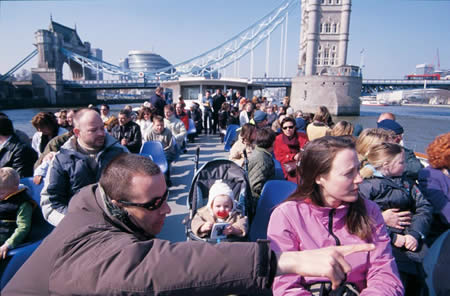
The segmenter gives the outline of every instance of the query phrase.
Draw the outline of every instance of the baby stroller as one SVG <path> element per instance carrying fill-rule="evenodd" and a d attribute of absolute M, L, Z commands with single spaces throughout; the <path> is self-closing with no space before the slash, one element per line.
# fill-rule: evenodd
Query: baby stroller
<path fill-rule="evenodd" d="M 200 149 L 198 146 L 195 160 L 196 164 L 196 169 L 187 200 L 187 204 L 189 211 L 189 215 L 184 221 L 186 229 L 186 236 L 188 240 L 201 241 L 216 243 L 217 239 L 205 238 L 201 238 L 195 234 L 191 229 L 191 222 L 198 209 L 207 205 L 208 200 L 209 188 L 213 185 L 216 180 L 220 180 L 229 185 L 233 192 L 237 206 L 243 215 L 247 216 L 250 224 L 252 216 L 253 199 L 246 171 L 232 161 L 225 159 L 218 159 L 207 162 L 198 170 L 199 151 Z M 236 237 L 221 239 L 220 242 L 241 241 L 248 241 L 248 236 L 241 238 Z"/>

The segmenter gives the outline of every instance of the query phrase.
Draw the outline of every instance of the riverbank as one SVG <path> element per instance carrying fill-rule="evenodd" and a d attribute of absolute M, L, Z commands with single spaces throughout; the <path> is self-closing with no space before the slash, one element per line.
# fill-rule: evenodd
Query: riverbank
<path fill-rule="evenodd" d="M 52 105 L 49 106 L 48 102 L 45 100 L 37 100 L 33 99 L 25 100 L 19 100 L 11 99 L 9 100 L 0 100 L 0 110 L 16 110 L 34 108 L 48 109 L 59 108 L 79 108 L 87 106 L 85 105 L 81 106 L 75 103 L 74 104 Z M 90 104 L 97 105 L 106 104 L 110 105 L 129 104 L 139 104 L 144 102 L 149 99 L 97 99 Z"/>
<path fill-rule="evenodd" d="M 443 105 L 427 104 L 411 104 L 410 103 L 401 105 L 402 106 L 421 107 L 428 107 L 445 108 L 450 108 L 450 105 Z"/>

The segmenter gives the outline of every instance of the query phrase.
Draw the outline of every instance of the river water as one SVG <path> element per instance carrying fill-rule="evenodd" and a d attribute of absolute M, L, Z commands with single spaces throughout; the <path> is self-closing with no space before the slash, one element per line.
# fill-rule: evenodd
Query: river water
<path fill-rule="evenodd" d="M 335 117 L 334 122 L 341 120 L 346 120 L 356 124 L 360 124 L 365 128 L 369 128 L 376 127 L 376 122 L 379 115 L 384 112 L 390 112 L 396 115 L 396 119 L 403 127 L 405 131 L 404 138 L 404 142 L 405 146 L 418 152 L 424 152 L 428 144 L 438 135 L 450 132 L 450 107 L 414 106 L 363 106 L 362 104 L 361 109 L 360 116 L 348 117 Z M 31 137 L 35 131 L 31 124 L 31 120 L 34 115 L 41 111 L 48 111 L 57 112 L 58 108 L 43 108 L 39 109 L 26 109 L 6 110 L 2 111 L 7 114 L 13 121 L 15 128 L 19 129 L 27 133 Z M 126 105 L 119 104 L 117 105 L 111 105 L 111 112 L 115 114 Z M 130 104 L 135 108 L 140 104 Z"/>

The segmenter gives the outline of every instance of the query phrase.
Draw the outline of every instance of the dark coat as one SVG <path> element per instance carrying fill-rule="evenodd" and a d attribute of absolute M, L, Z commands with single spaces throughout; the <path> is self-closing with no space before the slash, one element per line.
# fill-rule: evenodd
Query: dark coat
<path fill-rule="evenodd" d="M 273 159 L 272 154 L 265 149 L 256 146 L 249 159 L 248 170 L 248 175 L 252 193 L 254 200 L 258 199 L 261 193 L 263 187 L 266 182 L 275 175 L 275 167 Z"/>
<path fill-rule="evenodd" d="M 403 234 L 409 234 L 416 238 L 419 242 L 428 234 L 432 220 L 432 207 L 429 201 L 422 194 L 415 183 L 400 177 L 391 178 L 381 177 L 374 177 L 364 180 L 359 186 L 360 193 L 366 198 L 372 200 L 377 203 L 382 211 L 393 208 L 397 208 L 401 211 L 411 211 L 413 215 L 411 221 L 411 225 L 404 230 L 388 227 L 388 231 L 393 239 L 396 233 Z"/>
<path fill-rule="evenodd" d="M 161 97 L 156 94 L 153 94 L 150 99 L 150 102 L 155 109 L 156 107 L 156 113 L 161 116 L 164 117 L 164 107 L 166 104 L 165 100 Z"/>
<path fill-rule="evenodd" d="M 142 138 L 140 126 L 133 121 L 129 121 L 128 123 L 122 126 L 117 124 L 111 131 L 111 135 L 119 141 L 119 144 L 122 139 L 125 139 L 129 142 L 126 146 L 131 153 L 139 153 L 141 148 L 142 142 Z"/>
<path fill-rule="evenodd" d="M 38 157 L 37 153 L 29 145 L 22 143 L 14 133 L 6 144 L 3 147 L 0 151 L 0 167 L 10 167 L 16 170 L 19 174 L 21 178 L 33 176 L 33 166 Z"/>
<path fill-rule="evenodd" d="M 222 95 L 217 95 L 213 97 L 213 114 L 216 116 L 218 116 L 219 110 L 221 109 L 222 105 L 226 100 L 224 96 Z"/>
<path fill-rule="evenodd" d="M 197 242 L 185 242 L 173 244 L 167 241 L 145 236 L 140 232 L 132 230 L 126 223 L 111 215 L 96 183 L 84 188 L 70 204 L 68 214 L 26 262 L 11 280 L 1 293 L 6 296 L 19 295 L 194 295 L 222 295 L 244 293 L 257 293 L 270 286 L 275 273 L 271 264 L 274 254 L 270 249 L 267 242 L 255 243 L 223 243 L 215 245 Z"/>
<path fill-rule="evenodd" d="M 448 209 L 450 202 L 450 177 L 445 174 L 440 170 L 428 167 L 420 170 L 418 179 L 420 190 L 431 203 L 433 207 L 433 213 L 434 219 L 431 228 L 430 242 L 432 241 L 445 231 L 450 228 L 450 214 L 447 209 Z"/>
<path fill-rule="evenodd" d="M 415 156 L 414 151 L 410 150 L 411 149 L 404 148 L 405 158 L 405 167 L 403 175 L 405 177 L 413 180 L 417 180 L 419 172 L 423 167 L 419 159 Z"/>

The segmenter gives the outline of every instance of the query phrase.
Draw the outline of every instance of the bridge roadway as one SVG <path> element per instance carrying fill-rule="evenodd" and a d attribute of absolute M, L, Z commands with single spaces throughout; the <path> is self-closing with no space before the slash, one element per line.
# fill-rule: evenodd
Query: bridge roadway
<path fill-rule="evenodd" d="M 188 152 L 182 155 L 179 161 L 173 163 L 171 174 L 172 185 L 169 190 L 169 195 L 168 202 L 172 211 L 167 217 L 161 233 L 157 237 L 175 242 L 186 241 L 185 228 L 182 221 L 188 214 L 187 200 L 193 177 L 195 167 L 193 159 L 195 154 L 196 147 L 200 145 L 200 157 L 199 168 L 208 161 L 218 158 L 228 158 L 229 153 L 224 151 L 224 145 L 220 143 L 220 139 L 218 135 L 207 135 L 201 134 L 195 141 L 195 143 L 189 143 L 187 148 Z"/>
<path fill-rule="evenodd" d="M 362 84 L 363 92 L 369 92 L 400 89 L 429 88 L 437 88 L 450 90 L 450 80 L 413 80 L 391 79 L 363 79 Z M 156 88 L 161 81 L 159 80 L 146 80 L 142 78 L 137 80 L 80 80 L 74 81 L 64 80 L 63 84 L 65 89 L 70 89 L 74 90 L 79 89 L 124 89 L 147 88 Z M 260 77 L 262 78 L 254 78 L 248 81 L 250 84 L 261 85 L 265 87 L 291 87 L 291 78 L 272 77 L 268 78 Z M 216 81 L 220 82 L 220 78 Z"/>

